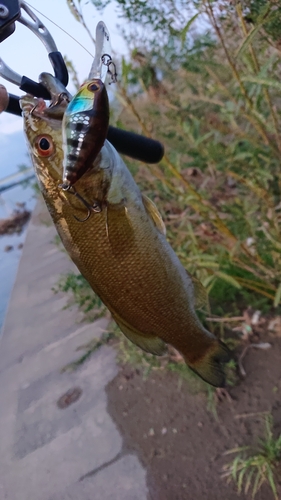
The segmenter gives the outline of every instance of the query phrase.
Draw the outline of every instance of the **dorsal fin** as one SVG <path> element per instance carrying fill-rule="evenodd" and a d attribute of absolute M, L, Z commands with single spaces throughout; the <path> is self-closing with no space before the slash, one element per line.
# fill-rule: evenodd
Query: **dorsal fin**
<path fill-rule="evenodd" d="M 142 194 L 142 198 L 144 206 L 146 210 L 146 211 L 152 220 L 159 231 L 161 233 L 165 236 L 166 236 L 166 228 L 164 223 L 162 217 L 153 201 L 144 194 Z"/>

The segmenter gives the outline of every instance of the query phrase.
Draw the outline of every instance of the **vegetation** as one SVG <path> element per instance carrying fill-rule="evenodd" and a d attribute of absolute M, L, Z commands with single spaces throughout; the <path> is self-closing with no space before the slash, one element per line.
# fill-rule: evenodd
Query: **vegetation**
<path fill-rule="evenodd" d="M 279 175 L 281 151 L 280 126 L 280 68 L 279 64 L 281 31 L 278 21 L 280 13 L 275 1 L 230 2 L 205 0 L 188 2 L 169 0 L 158 2 L 124 1 L 118 0 L 119 14 L 123 19 L 123 31 L 131 50 L 131 60 L 122 59 L 122 74 L 116 95 L 120 103 L 115 119 L 119 126 L 128 127 L 163 141 L 166 153 L 160 165 L 141 165 L 130 162 L 136 179 L 144 191 L 155 200 L 163 215 L 168 229 L 168 238 L 185 266 L 202 280 L 221 315 L 222 309 L 219 305 L 220 297 L 227 295 L 232 306 L 242 300 L 251 304 L 263 296 L 262 307 L 279 306 L 281 297 L 281 261 L 280 228 L 281 216 Z M 109 2 L 93 1 L 99 9 Z"/>
<path fill-rule="evenodd" d="M 206 0 L 169 0 L 143 2 L 139 0 L 117 0 L 119 18 L 123 19 L 122 31 L 130 49 L 130 57 L 119 61 L 123 71 L 116 92 L 116 99 L 112 106 L 112 120 L 120 127 L 129 128 L 161 140 L 165 146 L 165 156 L 159 165 L 145 165 L 125 158 L 143 192 L 155 200 L 165 220 L 168 238 L 186 268 L 200 279 L 208 290 L 213 314 L 218 316 L 239 315 L 249 305 L 264 311 L 281 305 L 281 207 L 280 202 L 281 184 L 280 177 L 281 141 L 280 136 L 281 90 L 279 61 L 281 49 L 280 8 L 275 0 L 216 1 Z M 82 276 L 69 276 L 58 284 L 58 290 L 73 292 L 74 301 L 87 313 L 92 312 L 91 318 L 104 314 L 105 310 Z M 77 20 L 87 27 L 83 14 L 83 2 L 67 0 L 70 9 Z M 112 0 L 92 0 L 94 7 L 102 10 Z M 76 85 L 79 84 L 72 61 L 67 61 Z M 201 318 L 214 331 L 213 324 L 202 314 Z M 235 366 L 230 369 L 232 384 L 235 377 Z M 219 333 L 224 334 L 223 323 Z M 237 343 L 232 339 L 232 347 Z"/>
<path fill-rule="evenodd" d="M 109 344 L 111 340 L 115 338 L 114 332 L 104 332 L 99 339 L 93 339 L 88 344 L 82 345 L 77 348 L 77 351 L 84 350 L 84 354 L 80 356 L 77 360 L 68 364 L 62 368 L 61 372 L 70 371 L 75 371 L 81 365 L 97 350 L 104 345 Z"/>
<path fill-rule="evenodd" d="M 83 276 L 79 274 L 78 275 L 71 272 L 61 277 L 57 284 L 53 289 L 55 293 L 62 292 L 66 293 L 71 292 L 69 295 L 70 299 L 68 306 L 69 307 L 75 304 L 79 307 L 84 314 L 87 321 L 92 321 L 105 315 L 107 310 L 100 299 L 92 290 L 90 286 Z"/>
<path fill-rule="evenodd" d="M 281 179 L 280 172 L 281 150 L 281 71 L 279 62 L 281 55 L 281 8 L 277 0 L 148 0 L 115 0 L 124 36 L 128 43 L 130 55 L 119 62 L 119 79 L 111 112 L 111 123 L 162 141 L 165 147 L 164 159 L 157 165 L 141 164 L 126 158 L 126 162 L 143 192 L 154 200 L 161 212 L 167 228 L 167 237 L 185 267 L 199 279 L 209 291 L 212 314 L 220 317 L 218 333 L 223 337 L 226 316 L 240 316 L 249 305 L 264 312 L 272 311 L 281 314 Z M 265 438 L 254 447 L 250 446 L 229 450 L 237 455 L 224 469 L 223 476 L 237 484 L 238 492 L 251 492 L 253 498 L 266 482 L 277 500 L 277 473 L 281 463 L 281 435 L 275 439 L 272 428 L 272 419 L 269 415 L 265 421 Z M 167 368 L 179 375 L 179 384 L 187 377 L 191 388 L 207 391 L 208 407 L 216 417 L 217 392 L 194 377 L 192 372 L 170 352 L 166 357 L 158 358 L 144 353 L 122 336 L 118 336 L 116 326 L 101 338 L 81 347 L 85 352 L 70 368 L 75 368 L 102 345 L 118 337 L 120 359 L 142 369 L 145 377 L 153 370 Z M 69 275 L 58 284 L 58 290 L 73 293 L 74 301 L 88 314 L 92 312 L 95 318 L 105 313 L 105 309 L 81 276 Z M 86 27 L 81 0 L 66 0 L 75 18 Z M 237 384 L 237 364 L 232 359 L 227 368 L 227 386 Z M 91 0 L 95 7 L 102 10 L 114 0 Z M 209 318 L 200 313 L 200 318 L 214 332 L 210 311 Z M 78 83 L 73 64 L 69 60 L 68 65 L 77 87 Z M 235 348 L 237 339 L 223 338 Z M 118 55 L 114 54 L 114 62 L 118 62 Z"/>
<path fill-rule="evenodd" d="M 245 495 L 251 490 L 253 499 L 263 484 L 267 483 L 271 489 L 275 500 L 278 500 L 277 487 L 276 485 L 278 466 L 280 470 L 281 462 L 281 433 L 276 439 L 273 434 L 273 422 L 271 414 L 265 417 L 265 438 L 259 441 L 258 445 L 255 449 L 249 446 L 234 449 L 227 452 L 227 454 L 236 453 L 236 456 L 231 463 L 224 466 L 224 471 L 223 476 L 235 482 L 240 494 L 244 488 Z"/>

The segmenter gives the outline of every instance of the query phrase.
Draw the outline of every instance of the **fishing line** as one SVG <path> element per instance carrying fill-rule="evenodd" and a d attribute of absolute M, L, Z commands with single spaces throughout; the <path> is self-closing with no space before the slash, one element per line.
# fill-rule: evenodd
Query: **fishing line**
<path fill-rule="evenodd" d="M 91 53 L 75 38 L 71 35 L 65 30 L 51 19 L 47 16 L 37 9 L 32 5 L 27 2 L 25 2 L 27 5 L 33 9 L 38 13 L 45 18 L 54 25 L 67 35 L 74 41 L 84 49 L 92 58 L 94 57 L 92 53 Z"/>

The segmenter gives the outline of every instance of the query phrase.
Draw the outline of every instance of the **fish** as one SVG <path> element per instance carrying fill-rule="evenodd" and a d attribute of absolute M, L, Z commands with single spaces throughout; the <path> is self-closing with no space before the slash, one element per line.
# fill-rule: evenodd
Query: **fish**
<path fill-rule="evenodd" d="M 105 85 L 101 79 L 94 78 L 84 83 L 69 103 L 64 113 L 62 123 L 62 129 L 64 150 L 63 169 L 63 180 L 62 189 L 67 190 L 71 188 L 90 167 L 103 145 L 107 135 L 109 123 L 109 105 L 107 91 Z"/>
<path fill-rule="evenodd" d="M 141 192 L 133 177 L 115 148 L 106 140 L 93 163 L 75 185 L 78 196 L 74 196 L 72 192 L 60 189 L 63 172 L 63 156 L 61 122 L 57 108 L 52 115 L 52 105 L 44 108 L 35 97 L 25 95 L 21 100 L 25 133 L 40 189 L 63 245 L 80 272 L 110 311 L 113 318 L 125 336 L 144 351 L 160 356 L 166 353 L 168 343 L 180 352 L 188 366 L 204 380 L 215 387 L 225 386 L 224 364 L 230 360 L 230 352 L 226 345 L 204 327 L 195 312 L 207 299 L 206 291 L 202 284 L 185 269 L 166 238 L 164 222 L 154 202 Z M 56 83 L 52 75 L 44 75 L 44 81 L 47 88 Z M 60 105 L 66 109 L 68 103 L 64 101 Z M 57 83 L 59 93 L 63 84 Z M 99 210 L 89 209 L 98 206 Z"/>

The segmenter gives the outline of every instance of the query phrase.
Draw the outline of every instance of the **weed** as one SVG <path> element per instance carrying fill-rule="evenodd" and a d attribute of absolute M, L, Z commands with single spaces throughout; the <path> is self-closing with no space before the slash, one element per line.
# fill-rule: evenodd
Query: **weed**
<path fill-rule="evenodd" d="M 39 197 L 40 193 L 40 189 L 37 181 L 35 177 L 35 172 L 29 173 L 31 169 L 30 165 L 23 164 L 19 164 L 21 165 L 18 165 L 18 171 L 21 173 L 28 174 L 30 175 L 27 175 L 25 180 L 20 183 L 22 188 L 24 189 L 28 188 L 32 190 L 33 192 L 33 198 L 37 199 Z"/>
<path fill-rule="evenodd" d="M 93 291 L 89 284 L 81 274 L 76 274 L 72 272 L 62 276 L 61 276 L 57 284 L 53 289 L 54 293 L 65 292 L 69 294 L 69 304 L 65 307 L 70 307 L 76 304 L 84 314 L 87 321 L 92 321 L 105 315 L 107 310 L 101 300 Z"/>
<path fill-rule="evenodd" d="M 158 357 L 143 351 L 138 347 L 130 341 L 123 335 L 123 334 L 119 335 L 118 348 L 118 358 L 119 362 L 123 364 L 128 363 L 136 369 L 138 369 L 142 372 L 144 380 L 148 377 L 151 371 L 161 369 L 163 364 L 164 357 Z M 116 326 L 115 332 L 116 331 L 120 332 L 119 327 Z"/>
<path fill-rule="evenodd" d="M 77 369 L 87 360 L 101 347 L 110 343 L 111 340 L 115 338 L 114 333 L 110 332 L 104 332 L 99 339 L 93 339 L 88 343 L 84 345 L 79 346 L 76 350 L 85 350 L 85 353 L 76 360 L 68 364 L 61 369 L 61 373 L 68 371 L 74 371 Z"/>
<path fill-rule="evenodd" d="M 220 419 L 218 418 L 217 405 L 218 401 L 216 395 L 216 391 L 214 387 L 208 385 L 207 388 L 207 410 L 211 413 L 212 413 L 215 420 L 217 421 Z"/>
<path fill-rule="evenodd" d="M 178 362 L 168 361 L 167 365 L 167 369 L 172 372 L 177 374 L 180 379 L 187 381 L 188 385 L 190 391 L 195 394 L 201 392 L 207 393 L 208 389 L 208 384 L 202 380 L 183 362 Z"/>
<path fill-rule="evenodd" d="M 229 450 L 226 454 L 237 453 L 233 461 L 223 467 L 223 477 L 232 480 L 236 483 L 239 495 L 243 489 L 246 495 L 252 488 L 252 498 L 254 498 L 262 485 L 267 483 L 271 489 L 275 500 L 278 500 L 277 488 L 278 472 L 278 468 L 281 464 L 281 433 L 278 438 L 274 438 L 273 433 L 273 420 L 271 415 L 265 416 L 265 438 L 260 440 L 257 447 L 254 449 L 249 446 L 242 447 Z"/>
<path fill-rule="evenodd" d="M 64 247 L 63 248 L 62 242 L 58 234 L 56 234 L 53 239 L 52 243 L 58 247 L 59 249 L 63 251 Z"/>
<path fill-rule="evenodd" d="M 228 363 L 225 364 L 226 382 L 226 385 L 229 387 L 234 387 L 238 382 L 238 377 L 237 373 L 238 369 L 236 360 L 235 359 L 231 359 Z"/>

